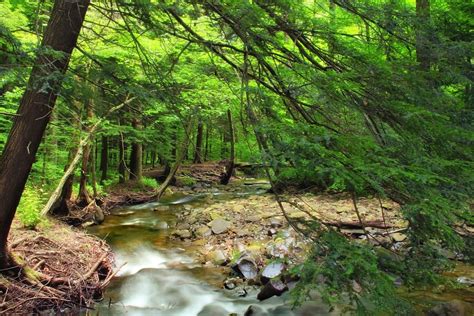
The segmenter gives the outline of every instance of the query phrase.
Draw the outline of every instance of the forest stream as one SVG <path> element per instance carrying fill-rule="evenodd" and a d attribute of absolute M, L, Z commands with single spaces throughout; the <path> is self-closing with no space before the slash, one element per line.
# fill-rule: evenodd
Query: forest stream
<path fill-rule="evenodd" d="M 328 306 L 318 299 L 312 301 L 295 310 L 291 310 L 289 292 L 261 301 L 257 300 L 258 287 L 246 286 L 237 288 L 231 291 L 222 286 L 229 273 L 222 266 L 202 264 L 195 259 L 197 254 L 203 246 L 200 242 L 192 242 L 188 239 L 173 238 L 174 227 L 181 225 L 179 214 L 191 210 L 205 207 L 211 200 L 218 205 L 235 200 L 239 203 L 243 199 L 267 196 L 266 190 L 269 186 L 259 180 L 245 185 L 239 185 L 229 192 L 214 188 L 206 193 L 176 193 L 169 195 L 158 202 L 151 202 L 114 209 L 102 224 L 90 227 L 89 232 L 107 241 L 114 251 L 119 272 L 106 291 L 103 300 L 96 305 L 92 315 L 181 315 L 185 316 L 202 315 L 341 315 L 341 309 L 337 308 L 329 312 Z M 447 291 L 431 290 L 410 292 L 404 296 L 415 302 L 420 311 L 442 302 L 461 300 L 470 311 L 472 307 L 472 291 L 466 289 Z M 454 279 L 460 276 L 474 277 L 472 266 L 460 265 L 451 275 Z M 254 313 L 246 313 L 250 308 Z M 257 234 L 253 238 L 258 239 Z"/>
<path fill-rule="evenodd" d="M 115 253 L 117 266 L 122 268 L 105 293 L 104 300 L 95 307 L 97 315 L 115 315 L 119 314 L 136 315 L 220 315 L 220 313 L 243 315 L 250 305 L 258 305 L 264 311 L 281 315 L 295 315 L 285 303 L 285 296 L 273 298 L 260 302 L 256 298 L 257 291 L 246 293 L 245 297 L 239 297 L 238 293 L 220 289 L 225 277 L 220 267 L 205 267 L 195 262 L 190 255 L 197 247 L 178 240 L 170 239 L 170 227 L 174 227 L 178 219 L 176 214 L 183 210 L 184 205 L 199 206 L 210 195 L 200 194 L 189 195 L 175 194 L 156 202 L 147 203 L 115 209 L 102 225 L 90 227 L 90 232 L 107 240 Z M 210 193 L 213 199 L 226 200 L 245 195 L 264 193 L 260 184 L 243 186 L 241 192 L 231 193 L 224 193 L 217 191 Z M 162 204 L 170 207 L 163 211 L 153 211 Z"/>

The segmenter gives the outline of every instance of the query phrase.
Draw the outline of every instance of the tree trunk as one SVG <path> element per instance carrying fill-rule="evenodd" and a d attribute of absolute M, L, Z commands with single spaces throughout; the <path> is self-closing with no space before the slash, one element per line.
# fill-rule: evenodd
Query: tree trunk
<path fill-rule="evenodd" d="M 132 145 L 130 157 L 130 180 L 141 180 L 142 176 L 142 155 L 143 147 L 141 142 L 133 142 Z M 140 120 L 137 118 L 132 119 L 132 126 L 136 131 L 137 133 L 141 131 L 142 127 Z"/>
<path fill-rule="evenodd" d="M 101 156 L 100 163 L 101 178 L 100 183 L 102 184 L 106 179 L 107 181 L 108 161 L 108 137 L 106 136 L 102 136 Z"/>
<path fill-rule="evenodd" d="M 226 185 L 228 184 L 233 173 L 235 164 L 235 140 L 234 129 L 232 119 L 232 115 L 230 109 L 227 110 L 227 115 L 229 127 L 230 147 L 230 157 L 228 162 L 227 162 L 225 174 L 223 176 L 220 181 L 221 184 Z"/>
<path fill-rule="evenodd" d="M 124 141 L 122 136 L 120 136 L 119 145 L 119 162 L 118 167 L 119 179 L 119 183 L 125 183 L 126 179 L 126 168 L 125 156 L 127 149 L 126 144 Z"/>
<path fill-rule="evenodd" d="M 199 120 L 197 129 L 196 142 L 195 152 L 193 162 L 198 164 L 202 163 L 202 151 L 203 131 L 203 124 L 201 120 Z"/>
<path fill-rule="evenodd" d="M 87 143 L 85 146 L 83 155 L 82 159 L 81 174 L 79 186 L 79 192 L 78 197 L 77 204 L 81 206 L 86 206 L 90 204 L 92 200 L 88 191 L 87 186 L 88 177 L 90 166 L 91 158 L 93 158 L 92 147 L 90 143 Z M 86 104 L 87 120 L 89 125 L 93 115 L 92 105 L 90 100 L 86 100 Z M 87 130 L 90 131 L 90 127 L 88 127 Z"/>
<path fill-rule="evenodd" d="M 429 30 L 430 16 L 430 0 L 416 0 L 416 14 L 417 18 L 416 29 L 416 58 L 418 63 L 421 70 L 425 71 L 429 70 L 431 64 L 430 47 L 430 42 L 429 38 L 430 34 Z"/>
<path fill-rule="evenodd" d="M 205 144 L 205 148 L 204 161 L 206 161 L 208 160 L 209 148 L 209 125 L 207 125 L 206 129 Z"/>
<path fill-rule="evenodd" d="M 0 161 L 0 269 L 7 268 L 12 262 L 8 253 L 7 244 L 7 239 L 15 212 L 18 205 L 43 135 L 56 101 L 61 85 L 63 75 L 68 67 L 70 56 L 75 45 L 89 4 L 89 0 L 78 0 L 74 1 L 56 0 L 42 42 L 42 47 L 50 49 L 40 51 L 31 73 L 27 88 L 23 96 L 2 155 Z"/>
<path fill-rule="evenodd" d="M 166 164 L 165 169 L 165 173 L 169 172 L 168 173 L 165 180 L 159 187 L 155 196 L 158 199 L 160 199 L 166 189 L 170 184 L 181 164 L 188 150 L 191 130 L 193 125 L 192 119 L 190 119 L 185 131 L 184 139 L 182 144 L 177 153 L 176 160 L 172 168 L 169 168 L 169 164 Z"/>

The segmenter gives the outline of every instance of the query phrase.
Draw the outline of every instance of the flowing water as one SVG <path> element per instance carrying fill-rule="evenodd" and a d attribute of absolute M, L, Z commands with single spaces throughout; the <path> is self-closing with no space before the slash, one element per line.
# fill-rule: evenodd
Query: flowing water
<path fill-rule="evenodd" d="M 262 188 L 247 185 L 244 191 L 232 193 L 213 192 L 209 194 L 175 195 L 158 202 L 148 203 L 116 209 L 106 219 L 103 224 L 91 227 L 89 232 L 107 240 L 116 255 L 116 263 L 121 269 L 106 291 L 103 300 L 97 304 L 95 314 L 104 315 L 178 315 L 186 316 L 201 315 L 228 315 L 234 313 L 242 316 L 251 304 L 272 315 L 294 315 L 282 297 L 275 297 L 263 302 L 256 301 L 256 293 L 249 292 L 245 298 L 220 288 L 225 277 L 221 268 L 203 266 L 194 262 L 190 255 L 193 251 L 197 251 L 196 246 L 182 241 L 170 239 L 169 235 L 177 220 L 176 214 L 183 209 L 184 205 L 199 206 L 207 199 L 227 199 L 238 196 L 263 193 Z"/>
<path fill-rule="evenodd" d="M 240 297 L 233 292 L 221 288 L 226 275 L 220 267 L 206 267 L 193 261 L 191 255 L 199 246 L 168 238 L 177 221 L 177 214 L 187 205 L 194 207 L 202 207 L 208 199 L 230 199 L 244 195 L 265 193 L 265 188 L 259 184 L 242 186 L 235 193 L 220 192 L 215 189 L 212 193 L 187 195 L 177 194 L 160 201 L 115 209 L 102 225 L 90 227 L 89 231 L 107 241 L 115 253 L 117 266 L 121 267 L 119 272 L 105 292 L 104 299 L 96 305 L 93 315 L 174 315 L 185 316 L 228 315 L 232 314 L 243 315 L 250 305 L 257 306 L 262 315 L 339 315 L 340 311 L 327 312 L 327 306 L 320 301 L 314 301 L 296 311 L 291 310 L 288 303 L 288 294 L 260 302 L 256 300 L 256 290 L 250 290 L 245 297 Z M 418 303 L 419 311 L 434 303 L 460 298 L 468 302 L 464 296 L 471 296 L 472 292 L 461 291 L 439 294 L 429 290 L 413 292 L 405 296 Z M 461 274 L 472 277 L 472 266 L 468 266 L 467 272 L 461 270 Z"/>

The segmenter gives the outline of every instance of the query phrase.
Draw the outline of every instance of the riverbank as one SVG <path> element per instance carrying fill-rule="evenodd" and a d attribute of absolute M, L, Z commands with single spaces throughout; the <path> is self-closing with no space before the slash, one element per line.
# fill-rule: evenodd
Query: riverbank
<path fill-rule="evenodd" d="M 101 298 L 104 290 L 114 275 L 113 266 L 114 258 L 109 246 L 102 240 L 77 229 L 72 228 L 54 219 L 50 219 L 33 230 L 23 228 L 19 222 L 15 220 L 9 237 L 9 245 L 21 272 L 11 277 L 1 276 L 0 281 L 0 313 L 22 315 L 42 313 L 53 313 L 77 314 L 80 307 L 86 309 L 92 307 L 95 301 Z"/>

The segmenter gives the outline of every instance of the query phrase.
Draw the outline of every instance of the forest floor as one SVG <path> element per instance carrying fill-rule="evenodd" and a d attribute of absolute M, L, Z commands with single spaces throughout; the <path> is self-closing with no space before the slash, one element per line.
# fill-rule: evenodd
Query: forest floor
<path fill-rule="evenodd" d="M 103 291 L 113 276 L 113 255 L 109 247 L 104 241 L 52 219 L 50 219 L 34 230 L 23 228 L 18 221 L 14 221 L 9 238 L 9 244 L 14 257 L 20 269 L 17 274 L 7 277 L 3 275 L 0 279 L 0 314 L 8 314 L 23 315 L 43 313 L 55 314 L 59 312 L 66 314 L 78 314 L 78 307 L 87 308 L 93 305 L 94 300 L 100 299 Z"/>

